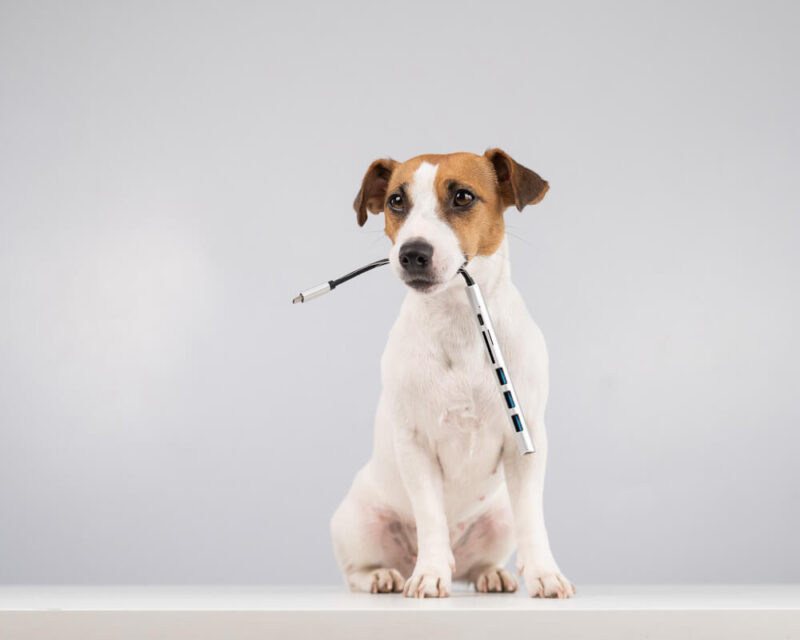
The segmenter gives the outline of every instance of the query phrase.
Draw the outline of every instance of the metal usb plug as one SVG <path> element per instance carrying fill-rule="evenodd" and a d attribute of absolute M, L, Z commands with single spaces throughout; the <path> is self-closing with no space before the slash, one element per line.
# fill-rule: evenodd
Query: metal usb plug
<path fill-rule="evenodd" d="M 326 294 L 330 292 L 334 288 L 331 282 L 329 281 L 300 292 L 292 301 L 292 304 L 303 303 Z"/>

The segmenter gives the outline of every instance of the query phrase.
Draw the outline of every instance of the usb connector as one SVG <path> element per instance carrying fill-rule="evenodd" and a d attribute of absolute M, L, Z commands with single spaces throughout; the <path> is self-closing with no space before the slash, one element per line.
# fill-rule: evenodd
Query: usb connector
<path fill-rule="evenodd" d="M 331 282 L 326 282 L 301 292 L 292 300 L 292 304 L 303 303 L 320 296 L 324 295 L 332 290 Z"/>

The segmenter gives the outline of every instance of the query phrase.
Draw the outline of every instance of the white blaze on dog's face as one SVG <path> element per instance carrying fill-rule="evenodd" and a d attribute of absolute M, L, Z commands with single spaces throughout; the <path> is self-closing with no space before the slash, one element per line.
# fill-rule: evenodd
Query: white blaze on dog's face
<path fill-rule="evenodd" d="M 398 219 L 399 229 L 394 235 L 392 249 L 389 255 L 391 265 L 402 280 L 417 291 L 429 291 L 450 280 L 465 261 L 465 257 L 453 228 L 445 221 L 440 203 L 437 197 L 435 181 L 438 165 L 423 161 L 415 170 L 409 182 L 397 186 L 387 198 L 387 210 Z"/>
<path fill-rule="evenodd" d="M 493 254 L 501 244 L 505 233 L 503 210 L 514 204 L 520 211 L 525 205 L 538 203 L 548 190 L 548 184 L 534 172 L 517 163 L 501 150 L 493 149 L 481 156 L 469 153 L 418 156 L 402 163 L 391 160 L 376 160 L 368 169 L 354 204 L 360 226 L 366 222 L 368 212 L 385 214 L 385 231 L 393 243 L 390 261 L 398 276 L 409 286 L 420 292 L 434 292 L 446 285 L 456 274 L 459 267 L 476 256 Z"/>

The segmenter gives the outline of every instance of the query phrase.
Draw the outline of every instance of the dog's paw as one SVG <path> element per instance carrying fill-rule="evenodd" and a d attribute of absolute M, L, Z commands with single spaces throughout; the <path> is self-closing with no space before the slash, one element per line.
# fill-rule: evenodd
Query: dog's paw
<path fill-rule="evenodd" d="M 519 571 L 523 575 L 526 587 L 531 597 L 552 598 L 569 598 L 577 592 L 574 586 L 558 569 L 540 571 L 536 571 L 534 566 L 528 570 L 522 566 Z"/>
<path fill-rule="evenodd" d="M 449 597 L 451 590 L 451 578 L 449 574 L 438 573 L 434 571 L 417 571 L 415 570 L 411 577 L 405 582 L 404 593 L 405 597 L 424 598 L 436 598 Z"/>
<path fill-rule="evenodd" d="M 480 572 L 475 582 L 475 590 L 482 593 L 509 592 L 515 592 L 518 587 L 517 581 L 511 573 L 502 568 L 489 568 Z"/>
<path fill-rule="evenodd" d="M 370 591 L 372 593 L 384 593 L 399 592 L 403 590 L 405 580 L 398 570 L 392 569 L 382 568 L 371 571 L 372 581 Z"/>

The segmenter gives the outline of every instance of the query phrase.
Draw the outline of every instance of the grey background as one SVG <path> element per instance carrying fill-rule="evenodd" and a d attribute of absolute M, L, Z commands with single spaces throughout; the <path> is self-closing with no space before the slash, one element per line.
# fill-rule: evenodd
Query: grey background
<path fill-rule="evenodd" d="M 800 377 L 798 215 L 798 9 L 791 3 L 200 3 L 1 3 L 0 8 L 0 582 L 338 583 L 327 520 L 371 449 L 372 419 L 379 391 L 379 357 L 404 291 L 390 272 L 377 272 L 306 308 L 288 304 L 297 291 L 388 253 L 378 216 L 360 230 L 350 206 L 367 164 L 376 157 L 501 147 L 552 182 L 543 204 L 508 216 L 514 277 L 548 339 L 552 358 L 551 450 L 546 507 L 553 547 L 563 569 L 577 583 L 799 581 L 798 383 Z"/>

